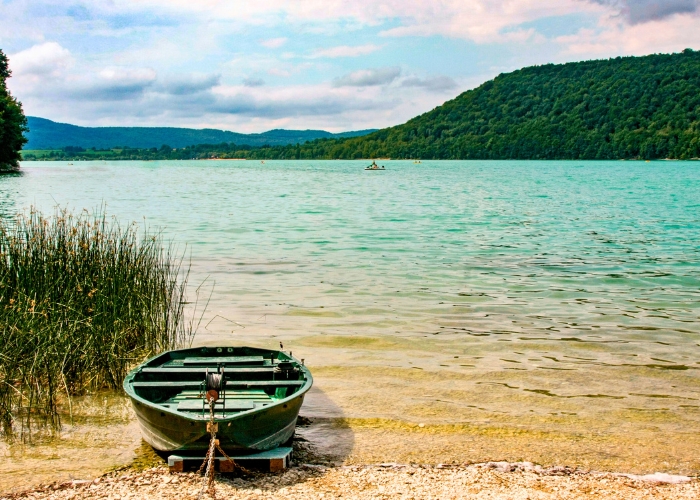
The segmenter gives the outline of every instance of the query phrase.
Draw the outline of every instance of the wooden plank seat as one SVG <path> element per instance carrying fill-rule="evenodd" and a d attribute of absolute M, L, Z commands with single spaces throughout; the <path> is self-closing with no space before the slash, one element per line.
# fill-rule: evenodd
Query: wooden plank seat
<path fill-rule="evenodd" d="M 226 388 L 233 387 L 251 388 L 254 387 L 296 387 L 301 386 L 306 382 L 302 380 L 278 380 L 256 381 L 238 381 L 226 380 Z M 189 388 L 198 388 L 203 385 L 203 381 L 160 381 L 136 382 L 131 383 L 133 388 L 177 388 L 179 387 L 184 389 Z"/>
<path fill-rule="evenodd" d="M 226 357 L 188 357 L 183 360 L 183 365 L 206 365 L 213 366 L 235 364 L 263 364 L 266 359 L 261 356 L 230 356 Z"/>
<path fill-rule="evenodd" d="M 141 368 L 204 368 L 215 369 L 219 364 L 216 363 L 216 358 L 207 358 L 199 357 L 198 360 L 205 360 L 201 363 L 198 361 L 194 364 L 185 364 L 185 359 L 172 359 L 167 361 L 160 365 L 144 366 Z M 253 356 L 253 361 L 240 363 L 223 363 L 229 370 L 233 367 L 273 367 L 275 366 L 280 362 L 272 358 L 263 357 L 262 363 L 260 361 L 259 356 Z"/>
<path fill-rule="evenodd" d="M 237 387 L 243 388 L 266 387 L 299 387 L 305 384 L 305 380 L 277 380 L 255 381 L 226 380 L 225 386 L 227 389 Z"/>
<path fill-rule="evenodd" d="M 220 401 L 224 399 L 228 400 L 249 401 L 254 401 L 260 403 L 270 402 L 273 399 L 263 390 L 247 390 L 243 391 L 225 390 L 220 393 Z M 177 404 L 182 401 L 190 401 L 194 400 L 202 402 L 203 393 L 199 391 L 184 391 L 170 398 L 166 403 L 171 404 Z"/>
<path fill-rule="evenodd" d="M 141 369 L 141 373 L 166 374 L 178 374 L 182 373 L 191 374 L 199 374 L 203 377 L 206 371 L 206 367 L 145 367 Z M 265 367 L 232 367 L 225 371 L 226 374 L 239 373 L 273 373 L 276 367 L 270 366 Z M 209 367 L 209 373 L 216 373 L 215 368 Z"/>
<path fill-rule="evenodd" d="M 231 395 L 227 393 L 226 395 L 226 399 L 245 401 L 247 400 L 256 401 L 268 401 L 271 399 L 269 395 L 265 395 L 266 397 L 256 394 L 251 395 L 247 396 L 239 395 Z M 184 396 L 178 395 L 168 400 L 170 402 L 177 402 L 187 400 L 203 400 L 203 395 L 191 396 Z M 219 396 L 223 399 L 223 394 Z"/>
<path fill-rule="evenodd" d="M 226 399 L 217 401 L 215 407 L 215 412 L 224 411 L 242 411 L 251 410 L 256 407 L 255 402 L 251 401 Z M 204 403 L 201 399 L 197 400 L 190 399 L 178 402 L 177 411 L 209 411 L 209 405 Z"/>

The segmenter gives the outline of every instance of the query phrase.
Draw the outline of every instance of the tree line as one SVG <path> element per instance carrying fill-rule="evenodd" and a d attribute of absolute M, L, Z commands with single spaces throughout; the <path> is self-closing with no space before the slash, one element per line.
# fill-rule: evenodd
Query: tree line
<path fill-rule="evenodd" d="M 21 159 L 20 150 L 26 142 L 24 134 L 27 130 L 27 122 L 20 103 L 13 97 L 7 88 L 6 82 L 11 76 L 8 58 L 0 48 L 0 173 L 17 170 Z"/>

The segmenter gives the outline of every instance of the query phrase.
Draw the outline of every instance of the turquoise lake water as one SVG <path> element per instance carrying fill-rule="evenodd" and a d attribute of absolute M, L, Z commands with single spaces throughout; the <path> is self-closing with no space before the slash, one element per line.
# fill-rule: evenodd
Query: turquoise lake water
<path fill-rule="evenodd" d="M 50 212 L 56 204 L 75 209 L 92 209 L 106 203 L 108 213 L 125 221 L 144 220 L 187 249 L 193 260 L 192 284 L 208 276 L 214 284 L 213 305 L 240 311 L 232 320 L 325 308 L 329 330 L 351 334 L 359 323 L 373 332 L 472 335 L 503 339 L 520 336 L 551 338 L 576 337 L 610 342 L 649 341 L 648 350 L 664 350 L 660 342 L 697 348 L 700 305 L 700 166 L 695 163 L 657 162 L 388 162 L 387 172 L 363 172 L 363 162 L 188 162 L 40 163 L 24 163 L 22 177 L 0 178 L 0 211 L 8 215 L 33 205 Z M 697 364 L 686 349 L 665 353 L 674 364 Z"/>
<path fill-rule="evenodd" d="M 25 162 L 20 176 L 0 178 L 0 213 L 10 215 L 33 205 L 50 212 L 56 204 L 78 210 L 106 205 L 107 212 L 124 221 L 144 221 L 177 243 L 192 259 L 191 285 L 201 285 L 200 302 L 211 294 L 210 306 L 200 326 L 196 342 L 242 342 L 273 346 L 282 341 L 300 357 L 306 356 L 330 382 L 324 388 L 347 416 L 444 421 L 493 421 L 495 415 L 576 415 L 581 426 L 613 414 L 611 425 L 627 419 L 631 411 L 673 413 L 674 419 L 659 418 L 654 425 L 665 432 L 700 428 L 700 163 L 694 162 L 611 162 L 423 161 L 384 161 L 385 172 L 364 171 L 365 161 L 221 161 L 135 162 Z M 405 387 L 391 386 L 408 401 L 391 409 L 381 405 L 387 385 L 369 388 L 360 374 L 354 387 L 336 387 L 330 367 L 349 364 L 367 368 L 367 377 L 381 377 L 386 366 L 406 375 Z M 447 375 L 443 386 L 409 379 L 415 369 Z M 427 392 L 416 396 L 408 387 L 422 382 Z M 479 396 L 489 386 L 490 399 Z"/>

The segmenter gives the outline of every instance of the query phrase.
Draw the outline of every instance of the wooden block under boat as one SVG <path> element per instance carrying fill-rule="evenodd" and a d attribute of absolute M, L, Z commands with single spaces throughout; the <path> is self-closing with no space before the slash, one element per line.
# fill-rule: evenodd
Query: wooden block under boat
<path fill-rule="evenodd" d="M 292 447 L 279 447 L 274 449 L 266 451 L 244 455 L 230 455 L 235 463 L 247 469 L 253 469 L 268 472 L 279 472 L 291 466 L 292 452 Z M 205 458 L 204 455 L 177 454 L 168 456 L 168 464 L 170 472 L 184 472 L 192 468 L 199 467 Z M 215 459 L 218 464 L 217 470 L 223 473 L 230 472 L 234 472 L 235 466 L 225 458 L 221 456 L 216 456 Z"/>

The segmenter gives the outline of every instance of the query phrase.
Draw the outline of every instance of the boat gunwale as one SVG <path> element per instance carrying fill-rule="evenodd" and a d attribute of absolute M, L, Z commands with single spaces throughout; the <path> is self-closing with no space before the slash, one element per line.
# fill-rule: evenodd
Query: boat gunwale
<path fill-rule="evenodd" d="M 233 415 L 229 417 L 215 417 L 216 421 L 221 422 L 226 422 L 234 420 L 257 413 L 261 413 L 277 406 L 291 401 L 304 395 L 310 389 L 313 384 L 313 378 L 309 369 L 296 358 L 282 351 L 272 349 L 268 349 L 244 346 L 205 346 L 214 349 L 219 348 L 234 347 L 252 349 L 280 353 L 297 363 L 298 367 L 304 375 L 303 383 L 295 393 L 282 399 L 277 400 L 272 404 L 254 409 L 237 412 Z M 155 360 L 172 352 L 188 350 L 198 348 L 187 348 L 183 349 L 175 349 L 166 351 L 152 357 L 142 362 L 129 372 L 126 376 L 123 383 L 123 388 L 129 398 L 147 406 L 193 422 L 203 422 L 201 415 L 191 416 L 170 407 L 166 407 L 148 400 L 138 395 L 130 383 L 139 372 L 139 370 Z M 206 416 L 208 419 L 208 412 Z"/>

